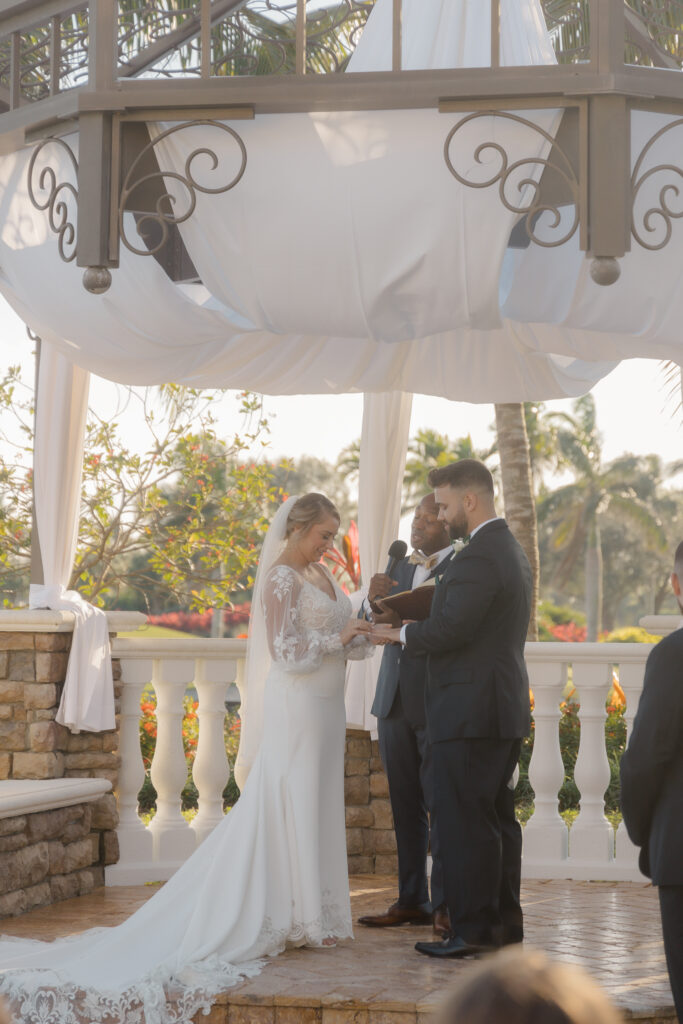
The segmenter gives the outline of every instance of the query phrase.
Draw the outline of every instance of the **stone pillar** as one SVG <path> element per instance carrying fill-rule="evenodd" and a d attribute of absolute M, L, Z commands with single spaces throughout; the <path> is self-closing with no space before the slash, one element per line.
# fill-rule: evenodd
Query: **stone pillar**
<path fill-rule="evenodd" d="M 359 730 L 347 730 L 345 761 L 345 791 L 347 846 L 349 869 L 350 874 L 376 873 L 394 875 L 397 871 L 396 844 L 386 776 L 380 759 L 377 741 L 371 740 L 370 733 Z"/>
<path fill-rule="evenodd" d="M 0 780 L 34 780 L 68 778 L 105 778 L 116 788 L 118 780 L 118 718 L 120 710 L 120 663 L 115 660 L 113 666 L 117 728 L 106 732 L 73 734 L 55 721 L 65 678 L 71 641 L 73 616 L 68 613 L 48 611 L 0 611 Z M 88 824 L 87 836 L 80 836 L 78 841 L 91 845 L 93 858 L 88 864 L 99 867 L 92 876 L 93 884 L 103 884 L 103 867 L 118 861 L 117 810 L 114 794 L 109 792 L 80 812 L 79 825 L 67 830 L 67 836 Z M 114 613 L 109 616 L 119 628 L 133 628 L 145 619 L 139 613 Z M 23 828 L 11 833 L 13 819 L 3 819 L 5 842 L 0 844 L 0 852 L 10 853 Z M 47 820 L 30 814 L 29 846 L 42 841 L 38 834 Z M 51 812 L 55 822 L 62 820 L 68 812 Z M 52 885 L 54 899 L 59 897 L 59 885 Z"/>

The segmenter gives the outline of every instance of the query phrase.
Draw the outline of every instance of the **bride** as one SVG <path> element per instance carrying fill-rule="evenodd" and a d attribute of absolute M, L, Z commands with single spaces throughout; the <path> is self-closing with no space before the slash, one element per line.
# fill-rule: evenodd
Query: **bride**
<path fill-rule="evenodd" d="M 328 946 L 352 935 L 346 853 L 343 783 L 344 767 L 345 713 L 343 695 L 346 658 L 364 658 L 373 650 L 367 621 L 351 618 L 351 603 L 319 560 L 331 545 L 341 520 L 335 506 L 321 494 L 288 499 L 277 512 L 264 544 L 255 586 L 247 668 L 247 697 L 239 762 L 249 772 L 240 800 L 206 840 L 156 895 L 119 927 L 98 929 L 50 943 L 4 937 L 0 941 L 0 989 L 16 1019 L 26 1024 L 187 1024 L 199 1009 L 208 1010 L 216 994 L 263 969 L 262 957 L 275 955 L 290 945 Z"/>

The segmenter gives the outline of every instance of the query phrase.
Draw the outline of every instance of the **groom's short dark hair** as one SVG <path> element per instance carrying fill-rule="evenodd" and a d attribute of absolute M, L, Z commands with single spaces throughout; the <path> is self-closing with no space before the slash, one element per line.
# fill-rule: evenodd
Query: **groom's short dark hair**
<path fill-rule="evenodd" d="M 429 483 L 433 488 L 447 486 L 464 490 L 471 489 L 488 493 L 493 496 L 494 492 L 493 476 L 489 470 L 482 462 L 472 459 L 463 459 L 445 466 L 432 469 L 428 476 Z"/>
<path fill-rule="evenodd" d="M 674 572 L 678 577 L 680 582 L 683 584 L 683 541 L 681 541 L 676 549 L 674 561 Z"/>

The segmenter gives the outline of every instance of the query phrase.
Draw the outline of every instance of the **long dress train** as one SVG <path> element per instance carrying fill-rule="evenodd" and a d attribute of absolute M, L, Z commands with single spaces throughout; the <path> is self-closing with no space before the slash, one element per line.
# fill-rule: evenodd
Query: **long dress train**
<path fill-rule="evenodd" d="M 343 649 L 339 635 L 352 613 L 349 598 L 334 584 L 336 601 L 284 565 L 270 569 L 264 590 L 264 610 L 272 664 L 266 683 L 262 744 L 239 801 L 185 864 L 141 909 L 119 927 L 98 929 L 51 943 L 5 937 L 0 941 L 0 988 L 17 1020 L 29 1024 L 187 1024 L 198 1010 L 208 1008 L 216 994 L 263 969 L 263 957 L 275 955 L 289 945 L 320 945 L 326 936 L 352 937 L 347 867 L 343 787 L 345 716 L 343 698 L 345 658 L 366 656 L 369 647 L 362 641 Z"/>

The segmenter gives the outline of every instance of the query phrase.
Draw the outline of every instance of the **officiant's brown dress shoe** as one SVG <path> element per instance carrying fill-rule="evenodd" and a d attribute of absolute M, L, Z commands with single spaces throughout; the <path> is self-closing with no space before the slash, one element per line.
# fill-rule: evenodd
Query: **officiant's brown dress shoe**
<path fill-rule="evenodd" d="M 428 925 L 432 923 L 432 914 L 418 907 L 404 907 L 395 902 L 386 912 L 378 915 L 367 915 L 359 918 L 357 923 L 371 927 L 393 927 L 405 924 L 418 925 Z"/>
<path fill-rule="evenodd" d="M 442 938 L 446 938 L 450 933 L 450 921 L 448 909 L 446 905 L 442 904 L 434 910 L 432 918 L 433 930 L 434 934 Z"/>

